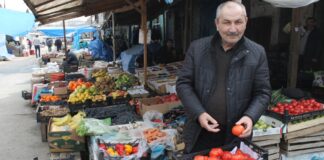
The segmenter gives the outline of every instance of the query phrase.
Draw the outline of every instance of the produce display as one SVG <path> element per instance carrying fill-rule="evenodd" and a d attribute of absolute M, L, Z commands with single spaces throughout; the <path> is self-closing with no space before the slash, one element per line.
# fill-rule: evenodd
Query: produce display
<path fill-rule="evenodd" d="M 152 97 L 154 98 L 148 98 L 142 101 L 142 104 L 149 105 L 147 106 L 152 105 L 161 104 L 169 102 L 175 102 L 179 101 L 179 99 L 176 94 L 169 94 L 171 95 L 164 96 L 160 97 L 162 96 Z"/>
<path fill-rule="evenodd" d="M 239 149 L 238 148 L 234 154 L 230 153 L 232 152 L 227 151 L 223 151 L 223 149 L 219 148 L 214 148 L 209 152 L 209 156 L 197 155 L 194 158 L 194 160 L 255 160 L 247 154 L 243 152 Z"/>
<path fill-rule="evenodd" d="M 82 86 L 78 86 L 73 93 L 71 93 L 69 97 L 68 102 L 73 104 L 78 103 L 85 103 L 87 99 L 88 100 L 91 100 L 93 102 L 98 102 L 105 101 L 106 99 L 106 95 L 102 94 L 98 94 L 98 92 L 94 85 L 90 87 L 85 85 L 80 85 Z"/>
<path fill-rule="evenodd" d="M 105 69 L 96 69 L 92 71 L 92 78 L 103 77 L 107 76 L 107 70 Z"/>
<path fill-rule="evenodd" d="M 79 111 L 77 114 L 72 117 L 70 114 L 68 114 L 65 116 L 61 118 L 52 118 L 52 131 L 62 131 L 61 125 L 62 126 L 68 126 L 70 130 L 71 129 L 73 130 L 77 128 L 82 120 L 86 115 L 84 112 Z"/>
<path fill-rule="evenodd" d="M 110 157 L 122 157 L 129 156 L 138 152 L 138 144 L 122 144 L 120 143 L 116 144 L 112 144 L 100 143 L 99 145 L 99 149 L 105 151 L 108 155 Z"/>
<path fill-rule="evenodd" d="M 291 102 L 287 103 L 282 103 L 280 102 L 271 108 L 271 111 L 281 114 L 284 114 L 284 111 L 287 110 L 289 115 L 297 115 L 305 113 L 310 112 L 321 110 L 323 110 L 323 105 L 315 100 L 316 99 L 311 99 L 307 100 L 298 100 L 300 101 L 295 100 L 291 100 Z"/>
<path fill-rule="evenodd" d="M 40 114 L 40 115 L 44 117 L 57 116 L 63 116 L 69 113 L 69 109 L 65 108 L 53 108 L 55 109 L 50 109 L 41 111 Z"/>
<path fill-rule="evenodd" d="M 61 100 L 62 99 L 58 96 L 48 95 L 42 95 L 40 99 L 40 102 L 56 102 Z"/>
<path fill-rule="evenodd" d="M 115 81 L 115 89 L 120 90 L 126 90 L 131 87 L 135 85 L 138 85 L 138 80 L 135 76 L 125 73 L 123 73 L 119 75 Z"/>
<path fill-rule="evenodd" d="M 114 99 L 119 98 L 117 97 L 121 97 L 126 98 L 128 94 L 128 92 L 126 91 L 121 90 L 117 90 L 115 91 L 114 91 L 110 93 L 109 94 L 108 96 L 113 98 Z"/>
<path fill-rule="evenodd" d="M 101 77 L 96 77 L 95 87 L 97 88 L 99 92 L 105 93 L 109 93 L 109 92 L 113 91 L 114 85 L 115 85 L 114 82 L 113 78 L 109 76 L 105 76 Z"/>
<path fill-rule="evenodd" d="M 254 125 L 254 129 L 263 130 L 270 128 L 274 128 L 273 127 L 262 120 L 258 120 L 256 124 Z"/>
<path fill-rule="evenodd" d="M 71 91 L 73 91 L 80 86 L 84 85 L 88 88 L 93 85 L 91 82 L 85 82 L 81 79 L 76 80 L 78 81 L 70 81 L 68 85 L 68 89 Z"/>
<path fill-rule="evenodd" d="M 152 128 L 144 130 L 144 136 L 147 142 L 150 143 L 161 138 L 165 137 L 167 134 L 164 132 L 156 128 Z"/>

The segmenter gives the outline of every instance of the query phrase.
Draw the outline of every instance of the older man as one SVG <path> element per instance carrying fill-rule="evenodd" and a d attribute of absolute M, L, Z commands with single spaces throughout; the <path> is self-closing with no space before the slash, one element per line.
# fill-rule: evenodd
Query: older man
<path fill-rule="evenodd" d="M 177 83 L 177 92 L 181 100 L 184 105 L 189 118 L 185 128 L 184 137 L 186 145 L 186 152 L 194 152 L 227 144 L 233 141 L 235 137 L 231 132 L 231 128 L 236 124 L 244 125 L 245 129 L 239 137 L 250 137 L 253 125 L 259 118 L 267 106 L 269 102 L 271 94 L 271 87 L 269 81 L 269 74 L 267 61 L 265 51 L 263 47 L 243 36 L 246 28 L 247 20 L 245 7 L 240 2 L 228 1 L 219 5 L 217 9 L 215 23 L 218 33 L 212 36 L 194 41 L 190 46 L 187 52 L 183 68 L 180 73 Z"/>

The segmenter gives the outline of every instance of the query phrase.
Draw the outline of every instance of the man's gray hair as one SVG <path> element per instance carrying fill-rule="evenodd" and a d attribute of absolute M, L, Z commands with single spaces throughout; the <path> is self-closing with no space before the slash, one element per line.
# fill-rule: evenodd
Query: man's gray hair
<path fill-rule="evenodd" d="M 245 6 L 241 3 L 236 1 L 227 1 L 222 3 L 217 7 L 216 14 L 216 19 L 219 18 L 219 17 L 221 13 L 221 11 L 223 8 L 225 6 L 229 3 L 236 3 L 237 4 L 242 8 L 244 16 L 247 16 L 246 10 Z"/>

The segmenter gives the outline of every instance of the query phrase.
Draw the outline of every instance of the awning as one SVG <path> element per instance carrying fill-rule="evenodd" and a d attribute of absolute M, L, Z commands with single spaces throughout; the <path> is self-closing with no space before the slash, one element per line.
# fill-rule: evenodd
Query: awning
<path fill-rule="evenodd" d="M 34 23 L 35 19 L 33 15 L 29 13 L 20 12 L 2 8 L 0 8 L 0 19 L 1 23 L 0 28 L 0 34 L 4 34 L 14 36 L 22 36 L 26 35 L 29 31 L 31 31 L 34 25 Z"/>
<path fill-rule="evenodd" d="M 56 1 L 50 0 L 24 0 L 26 4 L 31 10 L 35 14 L 36 20 L 44 24 L 54 22 L 66 19 L 76 18 L 76 17 L 93 15 L 99 13 L 108 11 L 112 11 L 116 13 L 126 12 L 134 9 L 135 5 L 137 11 L 140 5 L 140 0 L 54 0 Z M 155 1 L 159 3 L 164 3 L 164 1 L 152 0 L 146 0 L 149 1 Z"/>

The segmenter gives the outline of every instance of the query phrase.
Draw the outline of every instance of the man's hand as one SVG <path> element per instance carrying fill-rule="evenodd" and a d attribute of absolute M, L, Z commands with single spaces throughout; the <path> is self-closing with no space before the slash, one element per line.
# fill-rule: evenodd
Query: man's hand
<path fill-rule="evenodd" d="M 198 119 L 200 124 L 203 129 L 204 127 L 207 131 L 211 132 L 215 132 L 216 133 L 220 131 L 220 129 L 216 127 L 220 126 L 219 125 L 215 119 L 211 117 L 208 113 L 205 112 L 201 114 Z"/>
<path fill-rule="evenodd" d="M 236 121 L 236 125 L 243 125 L 245 129 L 241 135 L 238 137 L 243 138 L 250 136 L 252 132 L 253 123 L 251 118 L 247 116 L 243 116 L 237 123 Z"/>

